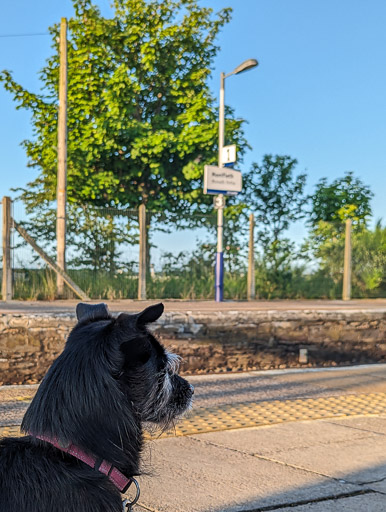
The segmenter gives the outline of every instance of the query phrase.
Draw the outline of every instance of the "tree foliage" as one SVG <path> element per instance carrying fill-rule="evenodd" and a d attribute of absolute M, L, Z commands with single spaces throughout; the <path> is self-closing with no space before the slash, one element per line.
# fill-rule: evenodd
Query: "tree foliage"
<path fill-rule="evenodd" d="M 373 230 L 369 229 L 364 229 L 358 235 L 354 235 L 353 240 L 353 283 L 363 297 L 366 293 L 376 290 L 384 295 L 386 292 L 386 228 L 379 219 Z"/>
<path fill-rule="evenodd" d="M 334 274 L 333 278 L 336 283 L 338 278 L 336 265 L 339 259 L 338 268 L 343 268 L 343 257 L 345 234 L 345 220 L 351 218 L 353 233 L 362 233 L 366 226 L 366 222 L 371 215 L 371 206 L 370 202 L 373 195 L 369 187 L 365 184 L 351 172 L 347 172 L 344 177 L 335 179 L 331 184 L 327 183 L 327 178 L 323 178 L 319 181 L 311 198 L 311 208 L 309 220 L 310 236 L 305 242 L 303 248 L 304 253 L 308 253 L 311 257 L 316 258 Z M 336 252 L 337 257 L 333 256 Z"/>
<path fill-rule="evenodd" d="M 340 223 L 348 218 L 352 219 L 354 224 L 359 226 L 365 224 L 367 219 L 371 216 L 371 201 L 373 194 L 368 186 L 363 183 L 361 179 L 354 176 L 353 172 L 347 172 L 344 177 L 335 179 L 331 184 L 328 184 L 327 178 L 322 178 L 316 186 L 315 192 L 311 197 L 311 210 L 310 223 L 312 227 L 316 227 L 320 221 L 328 222 L 332 222 L 336 221 Z"/>
<path fill-rule="evenodd" d="M 273 156 L 268 154 L 263 156 L 262 164 L 253 163 L 250 171 L 245 178 L 246 191 L 245 196 L 247 203 L 255 214 L 259 237 L 263 242 L 278 240 L 288 228 L 291 223 L 304 218 L 305 214 L 305 206 L 308 199 L 304 192 L 306 177 L 305 173 L 294 176 L 297 160 L 290 157 L 277 155 Z"/>
<path fill-rule="evenodd" d="M 295 174 L 297 160 L 285 155 L 267 155 L 263 156 L 261 164 L 254 163 L 251 169 L 244 179 L 245 189 L 244 198 L 250 209 L 255 213 L 256 225 L 256 236 L 260 254 L 258 266 L 258 281 L 261 282 L 260 276 L 264 275 L 264 294 L 269 297 L 275 296 L 278 289 L 282 292 L 290 281 L 292 273 L 292 264 L 296 257 L 295 245 L 285 234 L 291 224 L 305 217 L 305 209 L 308 199 L 304 191 L 306 180 L 306 173 Z"/>
<path fill-rule="evenodd" d="M 198 0 L 113 0 L 113 17 L 105 19 L 91 0 L 73 0 L 75 14 L 69 21 L 68 66 L 68 201 L 80 205 L 136 207 L 144 203 L 151 209 L 181 212 L 210 203 L 210 199 L 202 194 L 203 164 L 217 161 L 217 113 L 207 82 L 217 50 L 215 40 L 220 30 L 230 19 L 231 10 L 227 8 L 214 15 L 212 9 L 198 6 Z M 23 142 L 31 166 L 40 174 L 21 192 L 28 211 L 56 198 L 58 77 L 59 73 L 58 40 L 59 25 L 50 28 L 53 52 L 40 74 L 42 93 L 38 94 L 29 91 L 15 81 L 10 72 L 2 71 L 0 78 L 20 108 L 28 109 L 32 114 L 33 137 Z M 227 138 L 237 144 L 242 156 L 246 144 L 242 129 L 243 121 L 234 117 L 228 109 Z"/>
<path fill-rule="evenodd" d="M 373 292 L 384 295 L 386 288 L 386 228 L 378 221 L 373 230 L 363 226 L 355 230 L 352 235 L 352 279 L 353 295 L 358 297 L 372 296 Z M 345 238 L 343 230 L 338 229 L 339 223 L 319 221 L 317 228 L 313 229 L 304 247 L 319 261 L 318 274 L 331 282 L 338 291 L 339 297 L 342 289 L 344 260 Z"/>
<path fill-rule="evenodd" d="M 335 289 L 340 297 L 342 288 L 345 241 L 345 220 L 352 219 L 352 284 L 354 296 L 371 296 L 374 290 L 382 290 L 384 286 L 385 264 L 386 259 L 385 230 L 379 221 L 374 230 L 368 229 L 366 224 L 371 214 L 371 201 L 373 194 L 368 186 L 359 178 L 354 176 L 353 172 L 347 172 L 343 177 L 335 179 L 329 184 L 326 177 L 319 181 L 311 198 L 310 233 L 308 238 L 303 245 L 303 253 L 311 260 L 318 261 L 319 267 L 316 275 L 330 283 L 331 290 Z"/>
<path fill-rule="evenodd" d="M 69 254 L 68 265 L 73 268 L 81 269 L 88 268 L 94 271 L 104 270 L 113 275 L 116 271 L 130 268 L 131 264 L 123 253 L 126 244 L 137 244 L 138 240 L 136 212 L 132 211 L 132 215 L 119 215 L 119 210 L 111 209 L 100 210 L 88 207 L 83 208 L 72 206 L 72 211 L 70 215 L 71 223 L 68 230 L 70 234 L 69 243 L 77 249 Z"/>

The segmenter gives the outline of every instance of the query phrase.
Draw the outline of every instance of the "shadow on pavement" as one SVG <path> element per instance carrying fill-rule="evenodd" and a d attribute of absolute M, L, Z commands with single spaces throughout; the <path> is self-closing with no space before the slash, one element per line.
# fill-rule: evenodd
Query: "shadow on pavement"
<path fill-rule="evenodd" d="M 297 512 L 314 511 L 322 512 L 326 511 L 369 512 L 384 512 L 386 508 L 386 463 L 359 472 L 349 473 L 338 479 L 330 479 L 331 484 L 323 483 L 286 490 L 281 492 L 262 495 L 257 482 L 256 489 L 256 495 L 248 500 L 237 500 L 237 496 L 229 505 L 223 505 L 219 508 L 202 509 L 202 512 L 248 512 L 291 511 Z M 250 493 L 253 494 L 253 488 Z"/>

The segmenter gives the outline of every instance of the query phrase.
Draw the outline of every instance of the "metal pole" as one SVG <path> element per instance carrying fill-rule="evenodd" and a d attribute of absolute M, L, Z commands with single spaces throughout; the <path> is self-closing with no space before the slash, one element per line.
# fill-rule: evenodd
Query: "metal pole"
<path fill-rule="evenodd" d="M 351 234 L 352 222 L 351 218 L 346 220 L 345 241 L 344 264 L 343 286 L 343 290 L 342 299 L 346 301 L 351 299 L 351 271 L 352 267 L 351 254 Z"/>
<path fill-rule="evenodd" d="M 138 300 L 146 300 L 146 208 L 144 204 L 139 205 L 139 233 L 140 237 L 139 252 L 139 270 L 138 293 Z"/>
<path fill-rule="evenodd" d="M 254 252 L 254 215 L 252 212 L 249 217 L 249 246 L 248 269 L 247 294 L 247 299 L 251 300 L 255 299 L 255 275 Z"/>
<path fill-rule="evenodd" d="M 215 301 L 219 302 L 223 301 L 223 282 L 224 274 L 223 270 L 224 266 L 223 257 L 223 208 L 221 205 L 217 211 L 217 247 L 215 267 Z M 224 143 L 225 121 L 225 73 L 221 73 L 220 80 L 219 114 L 219 126 L 218 157 L 218 166 L 222 168 L 222 151 Z"/>
<path fill-rule="evenodd" d="M 11 234 L 12 222 L 11 207 L 12 203 L 10 197 L 3 197 L 3 203 L 2 237 L 3 253 L 2 285 L 2 301 L 8 301 L 12 300 L 12 275 L 11 252 Z"/>
<path fill-rule="evenodd" d="M 62 18 L 60 30 L 60 65 L 59 88 L 58 138 L 58 150 L 57 193 L 57 264 L 61 269 L 65 270 L 66 262 L 65 256 L 66 248 L 66 199 L 67 177 L 67 22 L 66 18 Z M 57 273 L 57 292 L 58 296 L 64 296 L 64 281 L 61 275 Z"/>

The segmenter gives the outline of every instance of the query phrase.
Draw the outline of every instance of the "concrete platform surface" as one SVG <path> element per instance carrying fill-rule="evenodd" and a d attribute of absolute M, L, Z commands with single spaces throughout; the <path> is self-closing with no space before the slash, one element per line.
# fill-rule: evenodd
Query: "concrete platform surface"
<path fill-rule="evenodd" d="M 151 476 L 140 476 L 141 494 L 140 506 L 136 509 L 157 512 L 258 512 L 280 510 L 288 510 L 317 512 L 322 511 L 379 512 L 386 510 L 386 414 L 376 417 L 363 417 L 280 424 L 271 426 L 162 439 L 150 443 L 145 454 L 145 469 L 151 470 Z"/>
<path fill-rule="evenodd" d="M 348 301 L 336 300 L 275 300 L 237 301 L 226 301 L 219 303 L 212 301 L 200 300 L 196 301 L 151 299 L 146 301 L 126 300 L 94 300 L 89 303 L 106 302 L 111 311 L 117 311 L 137 312 L 152 304 L 163 301 L 166 312 L 177 311 L 185 312 L 190 311 L 196 312 L 201 311 L 207 312 L 230 311 L 284 311 L 288 310 L 295 311 L 336 311 L 340 310 L 377 311 L 386 311 L 386 299 L 360 299 Z M 33 301 L 15 301 L 8 302 L 0 301 L 0 313 L 20 313 L 24 314 L 51 313 L 74 313 L 76 305 L 81 300 Z"/>
<path fill-rule="evenodd" d="M 351 512 L 355 511 L 370 512 L 385 512 L 385 503 L 383 497 L 376 495 L 371 495 L 367 494 L 339 499 L 339 501 L 335 500 L 323 500 L 316 503 L 296 506 L 288 508 L 286 507 L 281 509 L 282 512 Z"/>
<path fill-rule="evenodd" d="M 195 387 L 196 402 L 192 412 L 177 428 L 173 437 L 159 438 L 147 441 L 143 459 L 143 475 L 139 479 L 141 490 L 140 503 L 133 509 L 138 512 L 266 512 L 270 511 L 321 512 L 327 511 L 376 512 L 386 511 L 386 365 L 367 365 L 355 367 L 312 370 L 278 370 L 240 374 L 197 376 L 190 379 Z M 38 386 L 2 386 L 0 390 L 0 435 L 19 435 L 18 424 Z M 191 423 L 183 434 L 181 430 L 185 421 Z M 196 426 L 201 427 L 200 421 L 205 425 L 201 434 Z M 249 427 L 251 417 L 255 423 Z"/>
<path fill-rule="evenodd" d="M 252 372 L 248 374 L 221 376 L 198 376 L 191 379 L 196 388 L 197 408 L 216 405 L 228 407 L 246 399 L 254 399 L 257 409 L 261 403 L 256 400 L 258 396 L 268 404 L 288 404 L 288 398 L 293 399 L 294 409 L 293 414 L 289 413 L 287 422 L 250 428 L 242 428 L 162 439 L 150 443 L 144 458 L 149 475 L 140 477 L 142 495 L 138 511 L 165 512 L 259 512 L 277 511 L 320 512 L 326 511 L 375 512 L 386 512 L 386 412 L 384 408 L 369 414 L 347 408 L 345 412 L 347 416 L 308 421 L 294 420 L 299 397 L 306 404 L 310 397 L 327 397 L 344 399 L 349 392 L 351 398 L 366 393 L 377 392 L 384 392 L 386 388 L 385 364 L 355 368 L 323 370 Z M 300 393 L 291 394 L 294 384 Z"/>

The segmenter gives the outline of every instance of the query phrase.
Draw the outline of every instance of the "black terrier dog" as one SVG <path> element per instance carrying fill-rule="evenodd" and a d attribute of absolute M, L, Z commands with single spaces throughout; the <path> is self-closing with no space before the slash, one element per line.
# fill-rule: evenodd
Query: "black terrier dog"
<path fill-rule="evenodd" d="M 140 473 L 139 463 L 143 440 L 143 423 L 152 422 L 166 429 L 192 405 L 193 387 L 177 374 L 179 358 L 165 349 L 146 328 L 147 324 L 158 319 L 163 312 L 163 304 L 152 305 L 137 315 L 122 314 L 112 318 L 105 304 L 90 305 L 81 303 L 77 307 L 78 322 L 68 337 L 64 350 L 49 369 L 27 411 L 22 422 L 22 430 L 28 435 L 18 438 L 3 438 L 0 443 L 0 512 L 50 512 L 57 510 L 64 512 L 122 512 L 125 506 L 121 496 L 132 482 L 138 483 L 132 478 Z"/>

